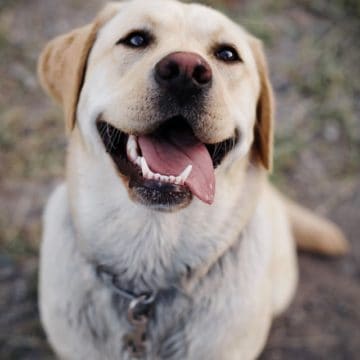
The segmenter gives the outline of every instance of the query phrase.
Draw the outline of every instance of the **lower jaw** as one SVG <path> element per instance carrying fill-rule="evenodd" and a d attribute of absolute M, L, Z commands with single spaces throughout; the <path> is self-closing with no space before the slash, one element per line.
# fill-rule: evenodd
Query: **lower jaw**
<path fill-rule="evenodd" d="M 155 180 L 141 179 L 141 182 L 137 179 L 130 179 L 128 186 L 130 196 L 134 201 L 154 210 L 165 212 L 173 212 L 185 208 L 191 203 L 193 196 L 189 190 L 184 186 L 160 182 Z"/>
<path fill-rule="evenodd" d="M 189 189 L 186 186 L 154 180 L 147 179 L 141 175 L 140 170 L 128 161 L 130 160 L 118 159 L 113 162 L 114 170 L 127 190 L 129 196 L 135 203 L 143 205 L 154 210 L 165 212 L 173 212 L 185 208 L 191 203 L 193 196 Z"/>

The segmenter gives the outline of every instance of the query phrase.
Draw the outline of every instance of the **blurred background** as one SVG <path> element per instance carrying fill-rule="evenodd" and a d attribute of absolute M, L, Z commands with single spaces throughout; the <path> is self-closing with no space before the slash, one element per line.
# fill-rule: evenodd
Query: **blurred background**
<path fill-rule="evenodd" d="M 228 14 L 264 41 L 278 103 L 274 182 L 289 195 L 321 214 L 328 216 L 342 227 L 352 244 L 351 255 L 341 259 L 328 259 L 305 254 L 300 255 L 300 284 L 296 298 L 290 309 L 274 324 L 268 344 L 262 359 L 360 359 L 360 244 L 359 240 L 360 208 L 360 4 L 360 0 L 297 0 L 214 0 L 207 2 Z M 50 192 L 63 176 L 66 141 L 61 111 L 50 102 L 40 89 L 36 77 L 36 59 L 47 40 L 76 26 L 83 25 L 106 3 L 100 0 L 0 0 L 0 263 L 0 359 L 54 359 L 48 347 L 38 319 L 37 300 L 37 259 L 41 230 L 40 224 L 43 206 Z"/>

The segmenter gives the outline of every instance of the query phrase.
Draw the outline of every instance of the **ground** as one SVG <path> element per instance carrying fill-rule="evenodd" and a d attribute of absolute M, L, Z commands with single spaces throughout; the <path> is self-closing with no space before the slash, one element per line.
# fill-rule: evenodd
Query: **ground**
<path fill-rule="evenodd" d="M 262 39 L 265 44 L 278 103 L 275 168 L 272 179 L 283 191 L 320 214 L 326 215 L 341 226 L 351 243 L 351 253 L 344 258 L 332 259 L 300 254 L 300 285 L 295 299 L 289 310 L 275 322 L 262 360 L 289 359 L 358 359 L 360 351 L 360 246 L 358 231 L 360 216 L 360 82 L 360 51 L 357 44 L 360 33 L 360 4 L 358 0 L 310 1 L 273 0 L 239 1 L 213 0 L 212 4 L 229 14 Z M 80 0 L 49 1 L 45 0 L 0 0 L 0 150 L 0 343 L 0 358 L 4 360 L 13 359 L 54 359 L 48 347 L 38 319 L 37 300 L 37 255 L 41 230 L 40 223 L 43 206 L 51 190 L 62 179 L 66 141 L 60 111 L 41 92 L 36 79 L 36 60 L 40 50 L 48 39 L 90 19 L 104 1 Z"/>

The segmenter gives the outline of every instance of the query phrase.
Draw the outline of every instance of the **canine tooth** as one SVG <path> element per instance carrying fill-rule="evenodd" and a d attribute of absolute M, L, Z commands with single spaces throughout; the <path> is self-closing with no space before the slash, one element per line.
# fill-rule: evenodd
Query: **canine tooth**
<path fill-rule="evenodd" d="M 126 149 L 127 154 L 130 158 L 131 153 L 131 149 L 129 144 L 128 142 Z"/>
<path fill-rule="evenodd" d="M 135 136 L 133 135 L 129 135 L 128 141 L 127 143 L 127 147 L 130 149 L 136 149 L 137 145 Z"/>
<path fill-rule="evenodd" d="M 126 150 L 127 148 L 127 154 L 129 158 L 135 162 L 136 162 L 138 154 L 138 150 L 136 137 L 133 135 L 129 135 Z"/>
<path fill-rule="evenodd" d="M 185 182 L 191 173 L 192 169 L 192 165 L 188 165 L 184 170 L 178 177 L 179 177 L 182 183 L 186 183 Z"/>
<path fill-rule="evenodd" d="M 137 154 L 136 149 L 132 148 L 130 150 L 129 156 L 130 155 L 131 160 L 132 160 L 136 161 L 137 157 Z"/>
<path fill-rule="evenodd" d="M 182 180 L 180 176 L 179 176 L 175 178 L 175 184 L 180 185 L 182 184 Z"/>
<path fill-rule="evenodd" d="M 140 167 L 141 167 L 141 157 L 138 156 L 135 161 L 136 164 Z"/>
<path fill-rule="evenodd" d="M 141 165 L 142 173 L 144 177 L 148 177 L 151 173 L 152 174 L 151 170 L 149 168 L 145 158 L 143 157 L 139 158 L 141 159 Z"/>
<path fill-rule="evenodd" d="M 136 137 L 133 135 L 129 135 L 129 139 L 128 140 L 131 144 L 136 146 Z"/>

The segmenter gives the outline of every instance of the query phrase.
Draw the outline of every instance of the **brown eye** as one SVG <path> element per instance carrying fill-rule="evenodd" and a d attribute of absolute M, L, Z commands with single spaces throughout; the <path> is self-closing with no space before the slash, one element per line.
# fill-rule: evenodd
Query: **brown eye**
<path fill-rule="evenodd" d="M 147 47 L 150 43 L 152 39 L 150 34 L 145 31 L 134 31 L 129 34 L 124 38 L 119 40 L 116 45 L 121 44 L 133 48 L 143 48 Z"/>
<path fill-rule="evenodd" d="M 224 62 L 238 62 L 242 61 L 237 51 L 231 46 L 226 45 L 219 47 L 215 52 L 215 54 L 216 58 Z"/>

